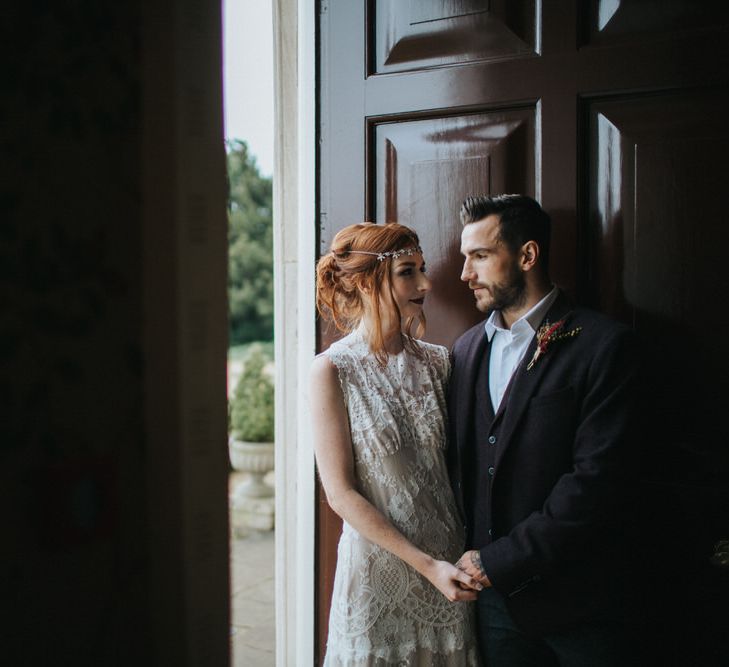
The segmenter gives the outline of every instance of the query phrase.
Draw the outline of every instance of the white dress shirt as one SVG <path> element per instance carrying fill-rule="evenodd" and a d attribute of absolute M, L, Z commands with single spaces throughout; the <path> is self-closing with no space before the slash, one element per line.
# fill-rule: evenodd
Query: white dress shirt
<path fill-rule="evenodd" d="M 558 295 L 558 289 L 554 286 L 549 293 L 525 314 L 512 324 L 511 330 L 505 327 L 500 311 L 496 310 L 492 312 L 485 324 L 486 335 L 491 344 L 491 349 L 489 367 L 489 389 L 494 412 L 497 412 L 512 375 L 525 354 L 528 347 L 539 326 Z"/>

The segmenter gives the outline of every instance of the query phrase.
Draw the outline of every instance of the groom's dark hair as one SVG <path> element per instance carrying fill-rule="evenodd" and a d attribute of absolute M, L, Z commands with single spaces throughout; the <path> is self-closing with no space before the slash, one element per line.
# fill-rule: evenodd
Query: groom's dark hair
<path fill-rule="evenodd" d="M 461 224 L 465 225 L 482 220 L 491 215 L 499 215 L 499 238 L 514 254 L 526 241 L 534 240 L 539 247 L 542 263 L 545 268 L 549 266 L 549 252 L 551 228 L 551 221 L 549 216 L 534 199 L 526 195 L 512 194 L 504 194 L 495 196 L 480 195 L 467 197 L 462 204 L 460 211 Z"/>

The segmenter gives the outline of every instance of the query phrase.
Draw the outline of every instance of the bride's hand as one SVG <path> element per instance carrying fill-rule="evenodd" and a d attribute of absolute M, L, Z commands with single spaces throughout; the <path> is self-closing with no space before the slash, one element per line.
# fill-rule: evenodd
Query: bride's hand
<path fill-rule="evenodd" d="M 450 601 L 474 601 L 477 597 L 477 591 L 483 590 L 483 586 L 470 576 L 457 568 L 452 564 L 446 561 L 433 560 L 424 574 L 433 585 Z"/>

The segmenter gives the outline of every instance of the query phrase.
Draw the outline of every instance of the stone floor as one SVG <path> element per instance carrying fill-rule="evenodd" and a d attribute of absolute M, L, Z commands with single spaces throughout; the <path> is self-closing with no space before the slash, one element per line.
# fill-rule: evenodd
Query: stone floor
<path fill-rule="evenodd" d="M 234 667 L 273 667 L 275 663 L 274 561 L 274 531 L 265 532 L 249 531 L 242 537 L 235 537 L 231 530 L 231 599 L 232 621 L 231 633 L 232 651 L 232 663 Z"/>

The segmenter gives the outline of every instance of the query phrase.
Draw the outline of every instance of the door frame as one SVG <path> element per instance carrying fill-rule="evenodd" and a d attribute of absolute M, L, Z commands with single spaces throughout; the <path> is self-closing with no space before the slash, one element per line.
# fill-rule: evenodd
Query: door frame
<path fill-rule="evenodd" d="M 277 667 L 313 664 L 315 640 L 315 472 L 308 397 L 308 374 L 316 350 L 314 269 L 317 243 L 316 224 L 316 0 L 273 0 L 274 26 L 275 137 L 273 214 L 274 234 L 274 343 L 276 363 L 276 493 L 275 568 L 276 662 Z"/>

